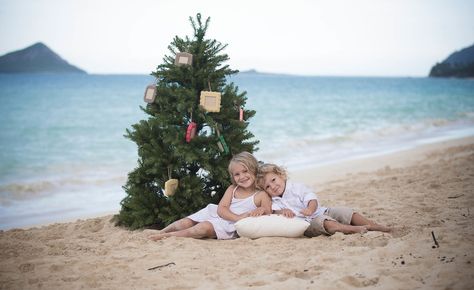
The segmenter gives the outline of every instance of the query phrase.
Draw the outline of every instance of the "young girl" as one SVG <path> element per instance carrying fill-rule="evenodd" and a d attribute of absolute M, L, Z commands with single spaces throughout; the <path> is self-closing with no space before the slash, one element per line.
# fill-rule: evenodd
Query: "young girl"
<path fill-rule="evenodd" d="M 286 171 L 282 168 L 273 164 L 265 164 L 260 166 L 258 174 L 258 185 L 272 197 L 272 207 L 275 213 L 283 215 L 290 218 L 295 217 L 307 220 L 310 224 L 304 235 L 308 237 L 313 237 L 322 234 L 331 235 L 337 232 L 341 232 L 345 234 L 360 233 L 364 233 L 368 231 L 375 231 L 390 232 L 390 228 L 380 225 L 366 218 L 360 214 L 347 207 L 331 207 L 331 208 L 320 206 L 316 194 L 310 189 L 303 184 L 293 183 L 288 180 Z"/>
<path fill-rule="evenodd" d="M 231 239 L 237 237 L 234 223 L 243 218 L 251 216 L 258 216 L 271 213 L 271 198 L 263 191 L 256 188 L 256 176 L 258 167 L 258 163 L 254 156 L 247 152 L 243 152 L 234 156 L 231 160 L 229 164 L 228 170 L 231 177 L 232 184 L 226 191 L 218 205 L 210 204 L 205 208 L 185 218 L 174 222 L 166 227 L 158 234 L 148 237 L 153 240 L 159 240 L 166 237 L 174 236 L 181 237 L 204 238 Z"/>

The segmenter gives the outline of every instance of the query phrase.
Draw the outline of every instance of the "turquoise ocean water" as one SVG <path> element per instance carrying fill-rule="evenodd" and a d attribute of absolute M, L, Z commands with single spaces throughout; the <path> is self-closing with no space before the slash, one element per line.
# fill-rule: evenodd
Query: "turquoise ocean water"
<path fill-rule="evenodd" d="M 135 167 L 137 156 L 135 144 L 122 136 L 127 128 L 147 116 L 138 108 L 142 103 L 145 86 L 153 82 L 152 77 L 144 75 L 20 75 L 0 75 L 0 229 L 72 219 L 119 210 L 121 200 L 125 195 L 121 187 L 126 181 L 127 173 Z M 248 96 L 247 107 L 258 112 L 251 120 L 250 129 L 260 141 L 259 148 L 255 155 L 261 160 L 283 164 L 290 170 L 321 165 L 342 160 L 386 153 L 413 147 L 420 144 L 474 135 L 474 81 L 454 79 L 400 78 L 315 77 L 268 75 L 245 73 L 231 78 Z"/>

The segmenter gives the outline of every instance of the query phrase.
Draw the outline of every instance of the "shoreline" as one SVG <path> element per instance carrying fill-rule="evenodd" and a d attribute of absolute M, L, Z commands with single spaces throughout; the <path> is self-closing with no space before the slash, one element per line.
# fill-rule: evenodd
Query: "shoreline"
<path fill-rule="evenodd" d="M 390 153 L 383 153 L 374 155 L 343 160 L 317 166 L 310 166 L 300 169 L 289 171 L 289 178 L 297 182 L 305 183 L 314 187 L 318 190 L 325 187 L 325 183 L 350 177 L 359 173 L 375 171 L 382 169 L 404 167 L 412 165 L 434 152 L 455 146 L 462 146 L 470 144 L 474 144 L 474 136 L 470 136 L 436 142 L 434 143 L 420 144 L 414 147 Z M 103 217 L 118 214 L 118 211 L 99 211 L 101 212 L 70 217 L 56 220 L 49 222 L 43 222 L 19 226 L 14 226 L 0 230 L 7 231 L 13 229 L 26 229 L 42 227 L 60 223 L 66 223 Z"/>
<path fill-rule="evenodd" d="M 376 171 L 387 167 L 392 168 L 407 167 L 415 164 L 428 156 L 429 154 L 452 147 L 474 144 L 474 136 L 469 136 L 435 142 L 433 143 L 419 144 L 414 147 L 384 154 L 353 158 L 322 165 L 309 167 L 303 169 L 299 169 L 289 172 L 289 176 L 296 181 L 312 184 L 321 184 L 346 177 L 359 173 L 364 172 Z"/>
<path fill-rule="evenodd" d="M 365 287 L 372 289 L 468 289 L 474 284 L 474 254 L 471 249 L 474 242 L 474 226 L 472 222 L 474 203 L 474 137 L 421 146 L 415 150 L 394 153 L 387 156 L 361 160 L 291 174 L 293 179 L 306 179 L 311 187 L 315 187 L 322 206 L 349 206 L 376 222 L 393 227 L 392 233 L 371 232 L 363 234 L 292 238 L 270 237 L 252 240 L 245 238 L 224 241 L 208 239 L 204 240 L 174 237 L 155 242 L 148 239 L 149 230 L 132 231 L 115 226 L 110 215 L 35 228 L 0 231 L 0 289 L 94 289 L 156 289 L 157 281 L 160 289 L 239 289 L 246 288 L 273 289 L 311 289 L 317 286 L 323 289 L 351 289 Z"/>

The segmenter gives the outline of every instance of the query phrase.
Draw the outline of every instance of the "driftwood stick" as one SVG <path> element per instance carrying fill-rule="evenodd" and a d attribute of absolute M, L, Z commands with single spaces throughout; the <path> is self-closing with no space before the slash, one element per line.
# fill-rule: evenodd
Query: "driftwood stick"
<path fill-rule="evenodd" d="M 435 235 L 433 231 L 431 231 L 431 234 L 434 241 L 436 247 L 439 247 L 439 244 L 437 240 L 436 239 Z"/>
<path fill-rule="evenodd" d="M 171 262 L 169 263 L 153 267 L 148 269 L 149 270 L 153 270 L 164 267 L 171 265 L 177 265 L 173 262 Z"/>
<path fill-rule="evenodd" d="M 464 194 L 459 194 L 461 195 L 449 196 L 447 197 L 450 199 L 454 199 L 458 198 L 462 196 L 464 196 Z"/>

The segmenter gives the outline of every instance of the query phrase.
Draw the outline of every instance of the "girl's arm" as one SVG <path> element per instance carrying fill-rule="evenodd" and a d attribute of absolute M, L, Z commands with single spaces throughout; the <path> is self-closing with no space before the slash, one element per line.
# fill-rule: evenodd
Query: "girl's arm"
<path fill-rule="evenodd" d="M 271 214 L 272 212 L 272 201 L 270 197 L 265 191 L 261 191 L 258 196 L 260 196 L 260 199 L 259 204 L 256 205 L 264 209 L 264 214 Z"/>
<path fill-rule="evenodd" d="M 218 206 L 217 212 L 220 217 L 227 220 L 236 222 L 237 221 L 250 215 L 248 214 L 250 213 L 246 213 L 239 215 L 237 215 L 230 210 L 230 206 L 232 199 L 232 193 L 235 187 L 236 186 L 232 185 L 230 186 L 229 186 L 219 203 Z"/>
<path fill-rule="evenodd" d="M 262 191 L 255 196 L 255 204 L 258 208 L 254 210 L 249 213 L 250 216 L 260 216 L 265 214 L 271 214 L 272 212 L 272 203 L 271 199 L 266 192 Z"/>

